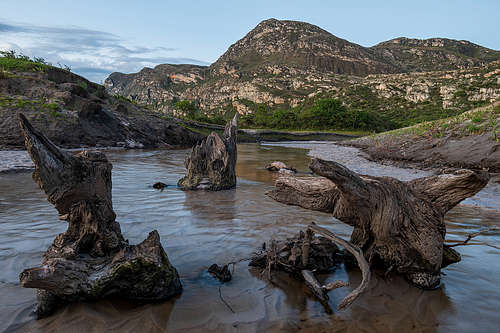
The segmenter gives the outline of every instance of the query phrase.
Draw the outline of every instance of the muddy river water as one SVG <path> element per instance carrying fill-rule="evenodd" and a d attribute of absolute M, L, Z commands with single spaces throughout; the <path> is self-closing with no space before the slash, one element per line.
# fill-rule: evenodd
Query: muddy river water
<path fill-rule="evenodd" d="M 186 331 L 203 332 L 290 332 L 500 332 L 500 232 L 491 232 L 474 238 L 471 245 L 457 248 L 462 255 L 462 261 L 443 270 L 442 284 L 438 290 L 425 291 L 409 286 L 402 278 L 375 273 L 368 291 L 349 308 L 330 315 L 307 293 L 303 285 L 284 274 L 276 277 L 274 285 L 260 278 L 259 270 L 247 267 L 247 261 L 237 263 L 232 282 L 221 284 L 207 273 L 207 267 L 213 263 L 221 264 L 247 257 L 270 238 L 291 236 L 312 221 L 330 229 L 341 236 L 348 238 L 352 229 L 328 215 L 274 202 L 264 194 L 272 188 L 274 175 L 262 167 L 268 162 L 280 160 L 306 173 L 309 159 L 304 148 L 313 148 L 312 154 L 330 153 L 334 147 L 314 143 L 309 146 L 241 144 L 238 148 L 238 186 L 233 190 L 218 192 L 184 192 L 172 186 L 160 192 L 150 186 L 158 180 L 173 186 L 184 172 L 183 161 L 186 151 L 113 151 L 106 154 L 113 164 L 113 203 L 124 237 L 134 244 L 142 241 L 152 229 L 157 229 L 170 260 L 178 270 L 184 287 L 182 295 L 163 303 L 139 305 L 119 299 L 111 299 L 95 302 L 70 304 L 59 309 L 54 315 L 38 321 L 32 316 L 35 300 L 35 290 L 21 288 L 17 277 L 23 269 L 38 265 L 44 252 L 57 234 L 67 229 L 65 222 L 58 221 L 56 211 L 28 173 L 0 174 L 0 331 L 39 332 L 182 332 Z M 498 187 L 494 187 L 447 213 L 447 240 L 463 240 L 468 234 L 490 226 L 500 226 L 500 210 L 494 209 L 500 202 Z M 353 151 L 335 147 L 337 152 L 330 157 L 366 173 L 381 174 L 388 172 L 394 177 L 405 179 L 423 176 L 425 172 L 395 168 L 373 167 Z M 340 266 L 333 273 L 319 277 L 327 281 L 338 279 L 349 280 L 352 286 L 329 292 L 332 309 L 360 282 L 360 273 Z M 222 303 L 221 296 L 230 307 Z"/>

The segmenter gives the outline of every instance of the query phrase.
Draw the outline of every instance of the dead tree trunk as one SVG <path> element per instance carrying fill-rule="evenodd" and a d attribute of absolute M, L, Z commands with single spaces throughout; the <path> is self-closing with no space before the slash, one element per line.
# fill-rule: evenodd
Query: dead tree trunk
<path fill-rule="evenodd" d="M 234 188 L 236 185 L 236 178 L 235 171 L 237 156 L 237 148 L 236 144 L 237 136 L 237 113 L 232 120 L 226 125 L 222 140 L 217 133 L 213 132 L 199 144 L 193 147 L 190 154 L 185 160 L 185 164 L 187 171 L 185 177 L 179 180 L 178 185 L 185 190 L 196 190 L 201 189 L 214 191 Z"/>
<path fill-rule="evenodd" d="M 460 170 L 453 174 L 428 177 L 405 182 L 389 177 L 375 177 L 356 174 L 338 163 L 317 159 L 313 159 L 310 165 L 311 171 L 326 178 L 313 177 L 297 178 L 290 176 L 282 176 L 276 180 L 276 188 L 268 194 L 271 198 L 283 203 L 300 206 L 309 209 L 332 213 L 334 217 L 354 227 L 351 237 L 351 242 L 360 248 L 371 265 L 394 270 L 404 275 L 415 285 L 425 288 L 432 288 L 440 283 L 440 269 L 443 264 L 443 244 L 446 230 L 444 220 L 445 213 L 464 199 L 477 193 L 488 183 L 489 177 L 486 172 L 476 172 L 468 170 Z"/>
<path fill-rule="evenodd" d="M 38 318 L 49 315 L 61 302 L 68 301 L 93 300 L 112 295 L 144 301 L 153 301 L 166 299 L 181 292 L 182 288 L 177 271 L 171 264 L 160 242 L 160 237 L 156 230 L 151 232 L 145 241 L 137 245 L 129 245 L 123 237 L 112 206 L 111 164 L 103 153 L 85 151 L 75 156 L 58 148 L 42 134 L 35 130 L 24 116 L 20 113 L 20 125 L 25 138 L 25 145 L 35 165 L 33 178 L 45 192 L 48 200 L 58 210 L 60 219 L 68 221 L 68 230 L 58 235 L 43 257 L 41 267 L 27 269 L 20 274 L 21 286 L 28 288 L 38 288 L 38 302 L 36 312 Z"/>

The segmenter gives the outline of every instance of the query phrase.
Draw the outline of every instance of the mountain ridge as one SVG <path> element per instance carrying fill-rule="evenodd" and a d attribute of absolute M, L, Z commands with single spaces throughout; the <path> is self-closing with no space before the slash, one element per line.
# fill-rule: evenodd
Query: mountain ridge
<path fill-rule="evenodd" d="M 317 26 L 299 21 L 269 19 L 261 22 L 247 34 L 233 44 L 210 66 L 185 67 L 185 72 L 179 73 L 180 67 L 156 67 L 147 73 L 142 72 L 130 74 L 113 73 L 104 83 L 109 91 L 149 105 L 161 112 L 178 113 L 176 102 L 189 99 L 201 110 L 209 114 L 229 112 L 252 113 L 261 103 L 272 109 L 300 107 L 312 99 L 323 97 L 338 97 L 348 106 L 361 107 L 355 95 L 358 88 L 362 87 L 367 94 L 369 89 L 372 100 L 385 100 L 393 108 L 419 109 L 423 103 L 430 103 L 433 108 L 442 110 L 453 109 L 455 113 L 466 110 L 480 102 L 489 103 L 500 95 L 496 73 L 472 82 L 468 76 L 487 68 L 489 72 L 497 70 L 500 51 L 492 50 L 467 41 L 460 41 L 444 38 L 432 38 L 423 40 L 401 37 L 380 43 L 371 47 L 364 47 L 340 38 Z M 168 86 L 164 81 L 173 74 L 191 78 L 189 82 L 172 80 Z M 378 111 L 385 112 L 383 102 L 378 101 L 376 106 Z M 383 75 L 389 75 L 385 80 L 391 82 L 390 87 L 384 82 Z M 460 82 L 453 83 L 453 77 L 460 77 Z M 371 101 L 367 107 L 374 107 Z M 455 99 L 454 93 L 461 95 Z"/>

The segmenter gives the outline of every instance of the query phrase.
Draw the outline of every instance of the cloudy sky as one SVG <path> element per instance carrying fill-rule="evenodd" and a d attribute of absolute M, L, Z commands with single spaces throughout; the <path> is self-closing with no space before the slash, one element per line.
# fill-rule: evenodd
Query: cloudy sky
<path fill-rule="evenodd" d="M 180 63 L 209 64 L 215 61 L 230 45 L 243 36 L 263 19 L 271 18 L 301 20 L 317 25 L 337 36 L 365 46 L 372 46 L 379 42 L 401 36 L 417 38 L 443 37 L 467 40 L 500 51 L 500 0 L 471 0 L 372 1 L 294 0 L 214 1 L 180 1 L 158 0 L 142 1 L 122 0 L 78 1 L 50 0 L 24 0 L 21 4 L 14 1 L 0 1 L 0 50 L 16 50 L 30 56 L 42 57 L 54 64 L 68 65 L 75 72 L 97 82 L 103 81 L 111 72 L 118 71 L 127 73 L 137 71 L 146 66 L 150 67 L 162 63 Z"/>

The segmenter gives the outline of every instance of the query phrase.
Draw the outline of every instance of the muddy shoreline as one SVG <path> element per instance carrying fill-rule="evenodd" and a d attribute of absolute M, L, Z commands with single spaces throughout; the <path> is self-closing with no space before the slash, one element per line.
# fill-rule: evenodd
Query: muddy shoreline
<path fill-rule="evenodd" d="M 414 168 L 422 170 L 430 170 L 436 173 L 445 173 L 460 169 L 487 170 L 490 172 L 491 182 L 500 183 L 500 154 L 492 155 L 497 152 L 497 148 L 500 153 L 500 145 L 491 143 L 489 139 L 480 137 L 478 138 L 468 138 L 464 140 L 455 140 L 451 142 L 440 143 L 426 142 L 421 141 L 412 143 L 411 147 L 408 150 L 409 141 L 403 141 L 395 143 L 381 145 L 374 142 L 368 144 L 360 141 L 351 141 L 340 143 L 339 144 L 360 149 L 365 155 L 368 160 L 385 165 L 392 165 L 404 168 Z"/>

